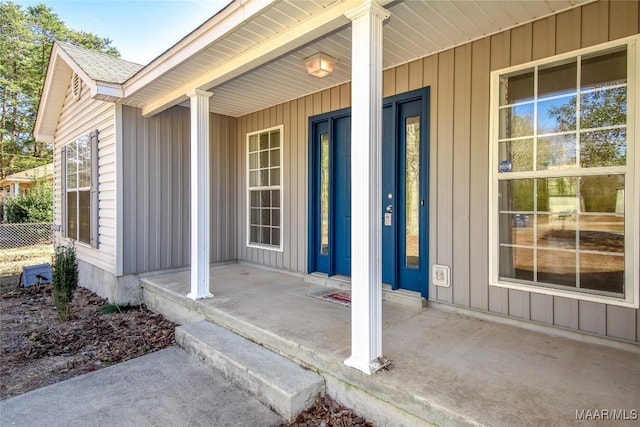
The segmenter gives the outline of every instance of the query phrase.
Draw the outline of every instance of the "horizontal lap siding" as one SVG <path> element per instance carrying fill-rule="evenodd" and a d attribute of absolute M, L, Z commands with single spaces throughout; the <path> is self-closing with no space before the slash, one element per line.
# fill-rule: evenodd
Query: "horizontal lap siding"
<path fill-rule="evenodd" d="M 74 99 L 69 85 L 54 137 L 54 191 L 56 196 L 54 200 L 54 223 L 65 226 L 62 222 L 62 178 L 61 173 L 63 160 L 61 156 L 62 147 L 82 136 L 86 135 L 95 130 L 99 130 L 98 189 L 99 187 L 98 216 L 99 249 L 94 249 L 83 243 L 76 243 L 78 258 L 111 273 L 115 274 L 116 266 L 116 196 L 115 187 L 116 183 L 115 142 L 115 108 L 112 103 L 90 99 L 90 89 L 83 84 L 81 90 L 81 95 L 79 99 Z M 61 232 L 56 232 L 56 242 L 63 242 Z"/>
<path fill-rule="evenodd" d="M 239 210 L 237 216 L 239 221 L 237 245 L 240 259 L 270 267 L 303 273 L 307 271 L 307 229 L 308 225 L 307 206 L 308 162 L 308 119 L 312 116 L 348 107 L 350 103 L 350 84 L 345 84 L 239 118 L 236 137 L 237 167 L 237 182 L 236 191 Z M 283 134 L 282 201 L 282 211 L 283 231 L 281 236 L 283 245 L 283 252 L 247 247 L 247 187 L 246 176 L 247 149 L 246 134 L 279 125 L 283 125 Z"/>
<path fill-rule="evenodd" d="M 190 112 L 188 108 L 175 107 L 149 118 L 142 117 L 141 110 L 123 106 L 123 214 L 124 218 L 123 269 L 125 274 L 190 266 Z M 235 119 L 218 115 L 210 114 L 211 196 L 211 262 L 237 259 L 235 245 L 236 226 L 235 165 L 235 153 L 231 136 L 234 135 Z"/>

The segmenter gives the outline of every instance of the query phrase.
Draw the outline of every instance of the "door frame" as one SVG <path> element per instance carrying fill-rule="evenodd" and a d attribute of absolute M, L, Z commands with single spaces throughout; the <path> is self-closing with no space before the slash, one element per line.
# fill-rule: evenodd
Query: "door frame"
<path fill-rule="evenodd" d="M 383 98 L 382 109 L 391 105 L 393 120 L 393 136 L 395 141 L 398 136 L 398 104 L 409 102 L 421 99 L 424 117 L 421 129 L 421 165 L 421 191 L 425 204 L 420 213 L 421 232 L 419 245 L 427 255 L 419 258 L 423 274 L 419 282 L 421 297 L 428 298 L 429 270 L 429 220 L 430 136 L 430 87 L 419 89 Z M 328 121 L 329 145 L 329 176 L 333 176 L 333 120 L 351 115 L 351 107 L 309 117 L 308 122 L 308 218 L 307 273 L 319 272 L 316 258 L 318 250 L 317 227 L 319 205 L 320 201 L 318 196 L 319 176 L 315 168 L 319 163 L 319 150 L 314 141 L 316 126 L 324 121 Z M 327 276 L 335 275 L 335 268 L 332 250 L 333 234 L 335 226 L 329 220 L 328 231 L 330 244 L 327 256 Z M 397 245 L 399 229 L 395 226 L 395 233 L 393 254 L 395 261 L 393 290 L 399 288 L 398 280 L 400 256 Z M 329 206 L 329 219 L 333 216 L 335 204 L 332 198 L 335 193 L 333 180 L 329 179 L 329 186 L 330 201 Z M 384 215 L 385 197 L 384 193 L 379 215 Z M 396 181 L 394 192 L 396 199 L 399 189 L 399 185 Z M 396 168 L 399 168 L 397 157 L 394 161 Z M 399 152 L 397 146 L 395 152 Z"/>
<path fill-rule="evenodd" d="M 430 147 L 430 112 L 429 108 L 430 98 L 430 86 L 419 89 L 387 97 L 383 101 L 383 108 L 392 107 L 393 127 L 392 132 L 395 144 L 394 173 L 396 178 L 394 182 L 395 186 L 394 191 L 394 234 L 393 244 L 394 268 L 392 290 L 401 289 L 401 265 L 406 249 L 400 247 L 401 241 L 401 227 L 400 212 L 404 213 L 404 207 L 401 211 L 399 203 L 406 198 L 406 194 L 400 197 L 403 187 L 399 173 L 406 169 L 402 167 L 404 160 L 398 157 L 404 152 L 404 148 L 398 146 L 401 142 L 400 133 L 403 129 L 400 122 L 400 105 L 421 100 L 422 124 L 420 130 L 420 193 L 424 202 L 420 209 L 419 216 L 420 231 L 419 240 L 420 253 L 427 255 L 419 257 L 421 276 L 418 276 L 418 290 L 423 298 L 428 299 L 429 269 L 429 205 Z M 384 215 L 385 197 L 383 193 L 383 202 L 381 208 L 381 215 Z"/>
<path fill-rule="evenodd" d="M 308 134 L 308 145 L 309 149 L 308 154 L 309 167 L 308 176 L 308 219 L 307 271 L 309 274 L 313 272 L 319 271 L 316 256 L 317 245 L 319 244 L 316 234 L 319 205 L 319 198 L 313 197 L 318 194 L 317 190 L 320 184 L 318 181 L 318 174 L 315 169 L 319 156 L 314 143 L 315 131 L 316 126 L 325 121 L 328 122 L 327 128 L 329 136 L 329 176 L 332 177 L 334 173 L 333 150 L 333 139 L 334 121 L 340 119 L 351 116 L 351 107 L 341 109 L 309 117 Z M 335 276 L 335 264 L 332 245 L 334 233 L 335 225 L 333 221 L 329 221 L 328 225 L 329 245 L 327 257 L 325 261 L 326 265 L 327 276 Z M 333 179 L 329 179 L 329 218 L 334 217 L 335 210 L 334 189 L 335 184 Z"/>

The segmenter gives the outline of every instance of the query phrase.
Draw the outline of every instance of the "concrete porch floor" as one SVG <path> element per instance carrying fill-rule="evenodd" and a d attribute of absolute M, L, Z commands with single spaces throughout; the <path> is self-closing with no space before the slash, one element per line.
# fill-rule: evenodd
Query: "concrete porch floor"
<path fill-rule="evenodd" d="M 530 425 L 577 425 L 584 422 L 576 419 L 576 411 L 617 410 L 628 419 L 640 411 L 640 347 L 635 345 L 619 348 L 590 343 L 431 307 L 421 309 L 383 301 L 383 354 L 396 365 L 391 369 L 368 376 L 344 365 L 344 360 L 350 356 L 350 308 L 306 296 L 325 287 L 304 280 L 303 276 L 287 274 L 244 264 L 232 264 L 211 268 L 211 291 L 216 298 L 194 302 L 186 298 L 189 288 L 189 271 L 141 280 L 145 302 L 152 308 L 181 324 L 205 318 L 228 328 L 319 373 L 325 378 L 327 391 L 333 397 L 380 425 L 460 425 L 473 424 L 497 426 Z"/>

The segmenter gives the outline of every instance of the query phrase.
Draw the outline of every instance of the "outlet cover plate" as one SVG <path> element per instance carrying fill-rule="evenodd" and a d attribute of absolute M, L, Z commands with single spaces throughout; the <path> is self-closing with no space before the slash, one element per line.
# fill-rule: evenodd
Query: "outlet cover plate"
<path fill-rule="evenodd" d="M 433 265 L 432 270 L 432 283 L 437 286 L 446 287 L 450 287 L 450 267 L 443 265 Z"/>

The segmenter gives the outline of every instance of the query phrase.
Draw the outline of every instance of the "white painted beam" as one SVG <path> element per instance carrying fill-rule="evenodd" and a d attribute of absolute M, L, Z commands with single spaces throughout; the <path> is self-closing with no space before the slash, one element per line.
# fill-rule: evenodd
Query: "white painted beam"
<path fill-rule="evenodd" d="M 209 179 L 210 175 L 209 122 L 209 99 L 213 94 L 196 89 L 186 94 L 190 99 L 191 133 L 190 155 L 191 165 L 190 183 L 191 187 L 191 291 L 187 297 L 194 300 L 214 297 L 209 291 L 210 245 L 210 209 L 209 205 L 210 191 Z"/>
<path fill-rule="evenodd" d="M 351 342 L 352 352 L 345 364 L 370 375 L 381 367 L 379 359 L 382 355 L 382 273 L 381 269 L 382 245 L 381 193 L 382 121 L 382 63 L 383 21 L 390 16 L 389 12 L 374 1 L 368 0 L 345 15 L 352 20 L 352 88 L 351 163 L 351 214 L 354 219 L 351 224 L 351 288 L 352 296 L 351 319 Z"/>
<path fill-rule="evenodd" d="M 236 0 L 220 11 L 142 69 L 138 73 L 125 83 L 124 87 L 127 98 L 169 71 L 180 65 L 196 53 L 201 51 L 213 43 L 224 38 L 234 31 L 237 27 L 261 14 L 279 0 Z"/>
<path fill-rule="evenodd" d="M 277 58 L 349 23 L 344 14 L 358 5 L 361 1 L 351 0 L 336 2 L 297 24 L 249 50 L 240 54 L 233 59 L 226 62 L 191 81 L 147 103 L 142 109 L 143 116 L 151 116 L 186 100 L 185 93 L 194 88 L 206 90 L 230 80 L 242 74 Z M 124 90 L 126 96 L 132 95 L 128 90 Z"/>

